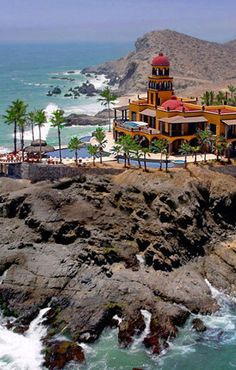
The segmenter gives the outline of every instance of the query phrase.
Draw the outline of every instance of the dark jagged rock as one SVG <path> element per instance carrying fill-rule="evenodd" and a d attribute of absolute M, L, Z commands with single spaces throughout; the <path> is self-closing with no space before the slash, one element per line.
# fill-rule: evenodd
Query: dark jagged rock
<path fill-rule="evenodd" d="M 61 94 L 62 91 L 61 90 L 58 86 L 54 88 L 53 87 L 52 94 L 57 94 L 55 95 Z"/>
<path fill-rule="evenodd" d="M 70 337 L 72 341 L 84 341 L 91 342 L 97 339 L 105 327 L 114 324 L 113 318 L 116 314 L 123 319 L 119 327 L 119 340 L 122 346 L 130 346 L 134 336 L 140 334 L 145 326 L 140 310 L 146 308 L 152 315 L 150 331 L 144 343 L 157 353 L 166 347 L 168 339 L 177 336 L 179 326 L 184 324 L 191 312 L 206 314 L 214 312 L 219 308 L 205 280 L 231 294 L 236 283 L 235 207 L 236 184 L 233 177 L 214 172 L 206 168 L 190 166 L 188 171 L 183 170 L 173 171 L 171 175 L 158 172 L 144 173 L 138 170 L 129 170 L 114 176 L 84 175 L 51 183 L 47 182 L 16 184 L 16 180 L 2 179 L 0 183 L 0 217 L 1 233 L 0 256 L 0 275 L 3 280 L 0 286 L 0 304 L 4 314 L 24 318 L 17 328 L 23 332 L 42 307 L 51 306 L 47 319 L 49 327 L 47 341 L 51 341 L 55 334 L 62 332 Z M 144 255 L 145 264 L 138 265 L 137 254 Z M 162 212 L 169 216 L 163 220 Z M 229 223 L 228 210 L 232 216 Z"/>
<path fill-rule="evenodd" d="M 196 318 L 192 320 L 192 325 L 194 329 L 198 332 L 203 332 L 207 330 L 207 328 L 201 319 L 197 318 Z"/>
<path fill-rule="evenodd" d="M 73 362 L 81 363 L 85 361 L 85 358 L 83 350 L 79 345 L 73 342 L 65 341 L 54 341 L 52 342 L 47 344 L 45 356 L 45 361 L 44 366 L 51 370 L 59 369 L 63 369 L 67 363 L 74 361 Z"/>

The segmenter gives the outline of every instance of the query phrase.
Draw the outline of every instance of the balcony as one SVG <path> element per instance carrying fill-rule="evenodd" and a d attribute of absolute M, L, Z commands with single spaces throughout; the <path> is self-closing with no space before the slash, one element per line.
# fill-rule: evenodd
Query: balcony
<path fill-rule="evenodd" d="M 142 134 L 155 135 L 160 134 L 160 131 L 152 128 L 146 127 L 132 127 L 132 122 L 128 122 L 127 120 L 126 122 L 119 120 L 115 120 L 114 123 L 115 128 L 121 129 L 125 131 L 133 133 Z"/>

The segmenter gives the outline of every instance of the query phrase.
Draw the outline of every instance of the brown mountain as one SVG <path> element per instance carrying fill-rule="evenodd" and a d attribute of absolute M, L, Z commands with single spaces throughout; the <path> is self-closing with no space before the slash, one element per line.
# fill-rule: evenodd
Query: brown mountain
<path fill-rule="evenodd" d="M 184 34 L 169 30 L 155 31 L 146 34 L 142 37 L 138 38 L 135 44 L 135 50 L 131 52 L 126 56 L 115 61 L 110 61 L 96 67 L 86 68 L 83 72 L 91 72 L 104 73 L 109 77 L 113 77 L 111 82 L 115 83 L 115 76 L 119 82 L 119 93 L 123 94 L 125 93 L 145 91 L 146 87 L 147 77 L 150 72 L 150 63 L 154 55 L 162 52 L 167 55 L 171 63 L 171 72 L 175 79 L 175 87 L 178 92 L 193 93 L 197 93 L 207 88 L 211 88 L 215 89 L 224 87 L 231 83 L 236 82 L 236 65 L 235 61 L 236 55 L 236 40 L 223 44 L 203 40 Z"/>

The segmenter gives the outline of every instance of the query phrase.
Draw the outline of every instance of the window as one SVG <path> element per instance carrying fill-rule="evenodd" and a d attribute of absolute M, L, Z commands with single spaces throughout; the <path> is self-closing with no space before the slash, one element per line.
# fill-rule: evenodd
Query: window
<path fill-rule="evenodd" d="M 150 103 L 153 104 L 153 93 L 151 93 L 150 96 Z"/>
<path fill-rule="evenodd" d="M 132 121 L 136 121 L 136 112 L 132 112 Z"/>
<path fill-rule="evenodd" d="M 214 124 L 210 124 L 210 130 L 214 136 L 215 134 L 216 136 L 216 125 Z"/>

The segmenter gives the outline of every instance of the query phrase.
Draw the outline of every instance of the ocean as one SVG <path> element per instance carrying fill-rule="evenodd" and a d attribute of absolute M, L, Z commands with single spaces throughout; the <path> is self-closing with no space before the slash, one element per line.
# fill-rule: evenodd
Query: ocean
<path fill-rule="evenodd" d="M 36 108 L 44 108 L 49 113 L 57 107 L 62 108 L 67 115 L 72 112 L 93 114 L 102 108 L 97 101 L 97 97 L 89 98 L 82 96 L 76 100 L 63 97 L 69 88 L 80 84 L 87 79 L 80 72 L 82 68 L 120 57 L 132 49 L 132 44 L 104 44 L 81 43 L 77 44 L 0 45 L 0 80 L 1 84 L 0 99 L 0 148 L 12 148 L 12 127 L 6 125 L 2 117 L 8 105 L 17 98 L 25 100 L 29 105 L 29 110 Z M 218 312 L 211 316 L 200 316 L 209 329 L 203 333 L 197 333 L 192 330 L 191 323 L 192 316 L 184 326 L 179 329 L 179 334 L 175 340 L 170 341 L 168 351 L 157 357 L 152 356 L 150 352 L 143 347 L 142 338 L 135 338 L 133 344 L 129 350 L 119 348 L 117 337 L 117 329 L 107 329 L 96 343 L 89 345 L 83 345 L 87 359 L 86 364 L 78 366 L 73 364 L 66 369 L 75 370 L 131 370 L 136 367 L 145 370 L 231 370 L 236 368 L 236 301 L 211 287 L 212 294 L 217 300 L 221 308 Z M 42 310 L 39 315 L 31 324 L 28 331 L 23 335 L 14 333 L 5 327 L 6 320 L 0 313 L 0 370 L 42 370 L 42 344 L 41 339 L 46 333 L 47 329 L 42 323 L 45 310 Z M 87 136 L 93 131 L 95 127 L 74 127 L 62 129 L 62 143 L 67 144 L 71 135 Z M 44 136 L 50 144 L 57 145 L 56 131 L 48 125 L 44 130 Z M 49 97 L 45 95 L 52 86 L 59 86 L 63 92 L 60 96 Z M 91 77 L 91 81 L 98 87 L 105 86 L 106 82 L 102 76 L 98 79 Z M 150 313 L 144 312 L 146 324 L 145 333 L 149 332 Z M 52 79 L 53 76 L 74 78 L 74 81 Z M 25 136 L 30 142 L 30 131 Z M 72 70 L 76 72 L 73 74 L 67 73 Z"/>
<path fill-rule="evenodd" d="M 99 64 L 105 61 L 116 59 L 124 55 L 133 48 L 131 43 L 85 43 L 61 44 L 57 44 L 0 44 L 0 51 L 0 150 L 4 148 L 12 148 L 12 137 L 13 127 L 4 123 L 3 116 L 7 108 L 13 100 L 20 99 L 25 101 L 28 105 L 28 110 L 39 109 L 44 109 L 49 113 L 58 108 L 64 109 L 65 115 L 72 113 L 78 113 L 95 114 L 100 110 L 105 109 L 97 101 L 97 97 L 87 97 L 82 95 L 77 99 L 67 98 L 63 96 L 72 87 L 79 86 L 89 78 L 83 75 L 79 72 L 85 67 Z M 94 129 L 94 127 L 81 127 L 64 128 L 62 132 L 62 142 L 65 146 L 72 135 L 85 136 L 90 134 Z M 56 130 L 47 125 L 43 130 L 43 138 L 53 145 L 57 145 L 57 141 Z M 88 79 L 98 88 L 103 88 L 108 83 L 103 76 L 96 77 L 92 76 Z M 62 95 L 46 96 L 49 90 L 57 86 L 62 90 Z M 26 143 L 31 141 L 31 134 L 29 129 L 25 134 Z M 61 80 L 56 78 L 66 78 L 75 80 L 71 81 L 66 79 Z M 71 75 L 70 71 L 76 72 Z"/>

